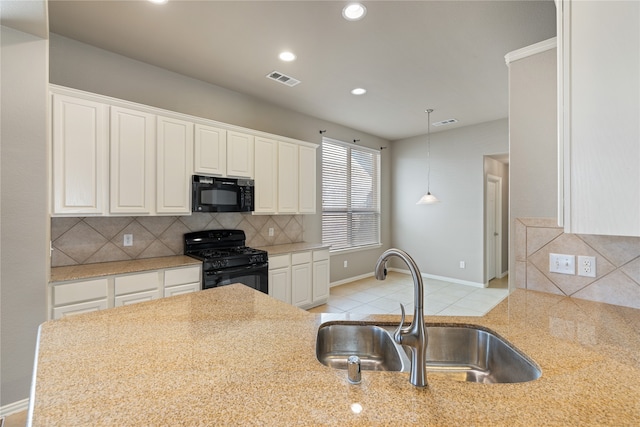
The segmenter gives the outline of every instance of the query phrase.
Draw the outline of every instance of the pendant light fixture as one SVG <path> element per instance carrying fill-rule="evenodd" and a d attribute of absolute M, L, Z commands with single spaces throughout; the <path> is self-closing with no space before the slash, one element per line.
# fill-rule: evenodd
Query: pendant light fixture
<path fill-rule="evenodd" d="M 421 197 L 417 203 L 417 205 L 430 204 L 438 203 L 439 201 L 435 196 L 430 193 L 430 114 L 435 110 L 431 109 L 427 109 L 426 111 L 428 115 L 427 143 L 427 193 Z"/>

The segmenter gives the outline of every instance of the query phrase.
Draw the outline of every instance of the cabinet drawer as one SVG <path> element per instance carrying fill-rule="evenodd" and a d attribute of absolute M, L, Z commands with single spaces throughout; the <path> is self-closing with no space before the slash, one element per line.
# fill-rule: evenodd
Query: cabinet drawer
<path fill-rule="evenodd" d="M 142 302 L 150 301 L 159 298 L 159 294 L 158 290 L 153 290 L 151 291 L 141 292 L 133 294 L 117 296 L 115 298 L 115 302 L 114 306 L 117 307 Z"/>
<path fill-rule="evenodd" d="M 311 262 L 312 258 L 312 254 L 311 251 L 306 251 L 304 252 L 296 252 L 292 254 L 292 260 L 291 264 L 294 265 L 302 264 Z"/>
<path fill-rule="evenodd" d="M 53 286 L 53 302 L 54 306 L 57 306 L 95 299 L 106 298 L 107 296 L 108 283 L 107 279 L 97 279 L 99 280 L 83 281 Z"/>
<path fill-rule="evenodd" d="M 164 297 L 168 297 L 188 293 L 195 292 L 199 291 L 201 287 L 201 282 L 185 284 L 169 287 L 164 289 Z"/>
<path fill-rule="evenodd" d="M 313 253 L 313 261 L 328 260 L 330 256 L 329 250 L 325 250 L 321 250 L 315 251 Z"/>
<path fill-rule="evenodd" d="M 159 285 L 159 273 L 156 271 L 146 273 L 115 277 L 115 296 L 120 295 L 149 290 L 157 289 Z"/>
<path fill-rule="evenodd" d="M 107 299 L 101 299 L 99 300 L 67 305 L 60 307 L 53 308 L 53 319 L 59 319 L 65 316 L 79 314 L 96 311 L 103 310 L 107 308 Z"/>
<path fill-rule="evenodd" d="M 164 279 L 164 283 L 165 287 L 191 283 L 198 282 L 198 284 L 201 280 L 201 271 L 199 266 L 195 266 L 197 267 L 192 267 L 173 269 L 165 271 Z"/>
<path fill-rule="evenodd" d="M 287 255 L 282 255 L 270 256 L 268 260 L 269 268 L 270 270 L 275 269 L 287 267 L 290 265 L 290 258 L 289 254 L 285 254 Z"/>

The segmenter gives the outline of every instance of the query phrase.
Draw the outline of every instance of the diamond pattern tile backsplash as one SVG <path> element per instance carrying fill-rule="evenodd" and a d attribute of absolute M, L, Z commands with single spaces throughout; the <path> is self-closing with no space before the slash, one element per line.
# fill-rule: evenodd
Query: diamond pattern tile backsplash
<path fill-rule="evenodd" d="M 640 237 L 587 235 L 569 234 L 564 233 L 562 228 L 558 227 L 555 219 L 541 218 L 517 218 L 515 225 L 515 287 L 523 288 L 594 301 L 640 309 Z M 555 253 L 571 255 L 580 256 L 596 256 L 596 278 L 554 273 L 549 273 L 549 253 Z"/>
<path fill-rule="evenodd" d="M 278 244 L 298 243 L 303 241 L 303 215 L 281 215 L 267 216 L 238 213 L 195 213 L 190 216 L 118 217 L 95 217 L 51 218 L 51 229 L 53 250 L 52 257 L 52 267 L 168 256 L 183 254 L 183 235 L 188 232 L 212 229 L 241 229 L 246 232 L 246 246 L 257 247 Z M 125 234 L 133 234 L 133 245 L 125 247 L 123 241 Z M 269 236 L 270 227 L 274 231 L 273 236 Z"/>

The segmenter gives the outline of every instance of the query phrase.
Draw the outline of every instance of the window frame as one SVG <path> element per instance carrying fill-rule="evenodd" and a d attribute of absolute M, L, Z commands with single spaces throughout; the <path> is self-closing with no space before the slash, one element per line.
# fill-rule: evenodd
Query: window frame
<path fill-rule="evenodd" d="M 381 236 L 381 159 L 380 150 L 370 148 L 326 137 L 322 138 L 322 204 L 321 209 L 322 233 L 322 244 L 331 245 L 330 253 L 342 253 L 373 249 L 382 247 Z M 347 194 L 346 199 L 346 207 L 342 208 L 328 207 L 325 204 L 325 152 L 326 143 L 341 147 L 347 150 L 345 158 L 346 169 L 345 173 Z M 366 154 L 373 155 L 373 167 L 375 171 L 373 186 L 373 207 L 369 209 L 354 207 L 352 196 L 354 186 L 352 168 L 354 160 L 353 151 Z M 325 214 L 346 214 L 347 227 L 346 235 L 347 246 L 333 247 L 333 243 L 325 240 Z M 354 226 L 353 214 L 372 214 L 375 224 L 371 232 L 374 241 L 360 245 L 355 245 L 353 232 Z"/>

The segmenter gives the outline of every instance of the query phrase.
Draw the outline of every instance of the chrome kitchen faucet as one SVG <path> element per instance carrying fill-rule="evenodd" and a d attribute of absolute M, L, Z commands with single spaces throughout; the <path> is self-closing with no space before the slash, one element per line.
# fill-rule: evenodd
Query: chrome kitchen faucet
<path fill-rule="evenodd" d="M 410 326 L 404 327 L 405 313 L 404 305 L 400 304 L 401 308 L 401 322 L 394 334 L 394 339 L 398 344 L 408 346 L 411 350 L 410 384 L 419 387 L 423 387 L 427 386 L 426 375 L 426 354 L 428 338 L 424 322 L 423 300 L 424 296 L 424 288 L 422 278 L 419 270 L 414 260 L 405 252 L 399 249 L 391 248 L 384 252 L 377 261 L 375 268 L 375 276 L 377 280 L 385 280 L 387 275 L 386 263 L 390 257 L 396 256 L 403 260 L 409 268 L 413 277 L 414 287 L 414 312 L 413 321 Z"/>

